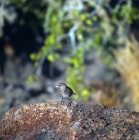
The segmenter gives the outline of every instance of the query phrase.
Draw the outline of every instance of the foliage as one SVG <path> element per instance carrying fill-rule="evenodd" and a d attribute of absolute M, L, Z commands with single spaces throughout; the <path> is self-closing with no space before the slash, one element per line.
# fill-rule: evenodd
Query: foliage
<path fill-rule="evenodd" d="M 127 40 L 129 39 L 124 39 L 125 43 L 125 44 L 124 48 L 120 48 L 120 49 L 114 51 L 114 54 L 116 58 L 116 62 L 114 64 L 115 68 L 120 72 L 124 79 L 127 86 L 129 86 L 132 92 L 130 96 L 132 97 L 129 99 L 129 102 L 131 102 L 131 98 L 135 106 L 135 110 L 138 111 L 139 111 L 139 102 L 138 104 L 139 98 L 139 66 L 139 62 L 138 64 L 139 56 L 139 45 L 133 35 L 131 41 Z"/>
<path fill-rule="evenodd" d="M 32 85 L 34 82 L 35 81 L 39 80 L 38 79 L 38 77 L 33 75 L 29 75 L 27 79 L 26 78 L 26 82 L 28 85 Z"/>
<path fill-rule="evenodd" d="M 84 57 L 85 51 L 89 51 L 91 47 L 94 47 L 100 51 L 105 63 L 109 64 L 112 58 L 112 54 L 110 52 L 111 48 L 115 48 L 123 43 L 123 38 L 130 30 L 129 26 L 133 21 L 135 19 L 139 18 L 138 10 L 132 7 L 132 1 L 130 0 L 123 4 L 117 4 L 113 9 L 110 5 L 109 0 L 92 0 L 94 1 L 86 0 L 87 1 L 81 0 L 56 0 L 58 1 L 53 0 L 35 1 L 37 2 L 24 0 L 20 2 L 17 0 L 12 0 L 12 3 L 16 5 L 19 9 L 22 8 L 22 11 L 27 14 L 30 13 L 37 17 L 35 22 L 44 26 L 45 31 L 48 35 L 45 40 L 44 45 L 38 53 L 31 54 L 31 58 L 36 61 L 36 64 L 39 64 L 39 61 L 42 56 L 46 56 L 48 60 L 53 63 L 56 59 L 60 57 L 61 55 L 60 51 L 62 51 L 65 58 L 65 63 L 69 64 L 66 71 L 67 78 L 67 82 L 76 92 L 80 93 L 79 96 L 83 97 L 87 97 L 86 101 L 89 96 L 89 92 L 85 87 L 83 73 L 85 69 L 84 63 L 85 55 Z M 34 25 L 33 24 L 32 20 L 29 20 L 30 25 Z M 21 19 L 20 24 L 25 22 Z M 124 29 L 126 25 L 126 30 Z"/>
<path fill-rule="evenodd" d="M 22 1 L 18 0 L 12 0 L 10 1 L 12 5 L 15 5 L 16 10 L 18 14 L 18 22 L 20 25 L 24 25 L 25 24 L 31 27 L 31 28 L 35 28 L 39 26 L 43 26 L 45 14 L 47 5 L 46 2 L 42 1 L 36 1 L 20 0 Z"/>

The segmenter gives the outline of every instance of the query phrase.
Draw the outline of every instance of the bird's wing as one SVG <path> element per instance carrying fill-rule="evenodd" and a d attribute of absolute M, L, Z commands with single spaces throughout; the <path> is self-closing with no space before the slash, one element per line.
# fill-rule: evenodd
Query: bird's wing
<path fill-rule="evenodd" d="M 65 89 L 66 93 L 67 92 L 73 93 L 73 90 L 72 89 L 68 87 L 68 88 Z"/>
<path fill-rule="evenodd" d="M 66 90 L 65 88 L 65 93 L 70 94 L 70 95 L 75 94 L 76 95 L 71 88 L 67 86 Z"/>

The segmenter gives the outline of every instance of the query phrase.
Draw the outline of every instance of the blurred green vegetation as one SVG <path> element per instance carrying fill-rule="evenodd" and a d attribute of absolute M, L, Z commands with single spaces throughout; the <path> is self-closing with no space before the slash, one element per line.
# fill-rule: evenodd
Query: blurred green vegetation
<path fill-rule="evenodd" d="M 111 48 L 116 48 L 122 44 L 124 40 L 122 39 L 129 33 L 130 29 L 130 25 L 134 20 L 139 18 L 139 10 L 132 6 L 132 1 L 130 0 L 123 4 L 118 4 L 113 7 L 112 8 L 108 0 L 96 0 L 88 1 L 79 0 L 81 1 L 71 0 L 72 1 L 66 0 L 43 0 L 33 1 L 21 0 L 19 3 L 19 0 L 11 0 L 11 2 L 17 9 L 23 11 L 19 18 L 19 24 L 25 24 L 25 22 L 30 26 L 35 28 L 38 24 L 43 27 L 45 31 L 48 35 L 46 38 L 42 47 L 39 52 L 34 53 L 30 55 L 30 58 L 35 61 L 36 66 L 39 65 L 39 61 L 42 56 L 46 56 L 47 59 L 53 63 L 57 59 L 61 56 L 60 50 L 65 53 L 61 54 L 64 55 L 64 62 L 68 64 L 66 71 L 66 80 L 68 85 L 72 87 L 74 91 L 79 94 L 74 98 L 81 98 L 84 100 L 88 100 L 90 95 L 88 90 L 85 85 L 83 76 L 85 68 L 84 60 L 85 58 L 85 52 L 90 50 L 93 46 L 94 47 L 101 52 L 101 55 L 105 63 L 110 66 L 113 56 L 111 52 Z"/>

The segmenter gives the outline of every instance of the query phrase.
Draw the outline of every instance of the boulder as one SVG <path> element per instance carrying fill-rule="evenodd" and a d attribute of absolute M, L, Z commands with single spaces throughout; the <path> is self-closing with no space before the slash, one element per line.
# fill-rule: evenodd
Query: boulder
<path fill-rule="evenodd" d="M 139 139 L 139 113 L 127 111 L 128 110 L 120 110 L 113 108 L 107 107 L 100 105 L 95 105 L 87 103 L 71 101 L 65 101 L 61 102 L 42 103 L 36 104 L 30 104 L 13 108 L 8 111 L 0 123 L 0 140 L 50 140 L 54 139 L 59 140 L 114 140 L 121 139 L 119 140 L 128 139 Z"/>

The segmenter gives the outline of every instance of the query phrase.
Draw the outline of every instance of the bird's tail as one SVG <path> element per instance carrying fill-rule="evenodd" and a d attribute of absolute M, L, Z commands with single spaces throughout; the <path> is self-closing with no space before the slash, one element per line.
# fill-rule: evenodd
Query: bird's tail
<path fill-rule="evenodd" d="M 73 94 L 77 95 L 74 93 L 73 93 Z"/>

